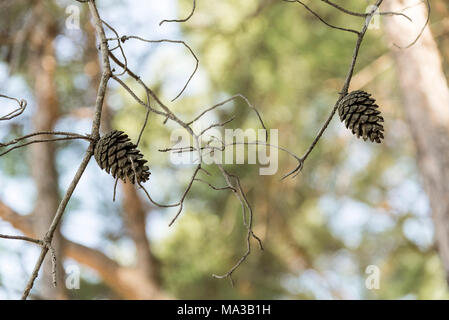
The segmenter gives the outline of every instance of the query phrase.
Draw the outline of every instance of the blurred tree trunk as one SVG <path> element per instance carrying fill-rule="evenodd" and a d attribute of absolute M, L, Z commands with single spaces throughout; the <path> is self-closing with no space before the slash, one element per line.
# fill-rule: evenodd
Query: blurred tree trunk
<path fill-rule="evenodd" d="M 138 267 L 123 267 L 100 251 L 71 241 L 63 238 L 64 246 L 64 252 L 66 256 L 73 259 L 91 269 L 97 272 L 104 282 L 107 285 L 116 293 L 118 297 L 125 299 L 165 299 L 169 298 L 155 282 L 146 279 L 150 277 L 143 276 Z M 28 216 L 19 214 L 0 201 L 0 218 L 8 222 L 15 228 L 19 230 L 25 235 L 31 237 L 36 238 L 34 223 Z"/>
<path fill-rule="evenodd" d="M 417 148 L 417 159 L 426 192 L 430 200 L 434 224 L 436 241 L 441 259 L 449 282 L 449 139 L 449 89 L 442 68 L 442 61 L 436 44 L 429 28 L 427 27 L 418 42 L 411 47 L 406 49 L 393 48 L 392 52 L 396 63 L 397 73 L 402 92 L 404 108 L 408 123 Z M 391 0 L 385 2 L 384 11 L 400 11 L 403 7 L 412 7 L 404 12 L 413 19 L 413 24 L 400 17 L 384 18 L 386 34 L 390 42 L 402 46 L 406 46 L 416 38 L 426 20 L 427 14 L 426 5 L 415 6 L 416 0 Z"/>
<path fill-rule="evenodd" d="M 158 262 L 152 253 L 146 233 L 146 211 L 144 207 L 144 204 L 138 194 L 135 186 L 129 183 L 126 184 L 122 183 L 123 197 L 123 207 L 124 219 L 128 229 L 128 233 L 135 243 L 136 251 L 136 269 L 142 278 L 142 284 L 146 283 L 148 287 L 148 291 L 160 291 L 160 280 L 158 266 Z"/>
<path fill-rule="evenodd" d="M 57 33 L 55 22 L 49 11 L 44 5 L 44 1 L 39 1 L 32 10 L 36 21 L 29 40 L 29 58 L 27 62 L 27 70 L 29 75 L 34 81 L 34 91 L 36 103 L 36 109 L 33 116 L 34 131 L 52 131 L 59 116 L 59 108 L 55 82 L 56 57 L 53 43 Z M 30 163 L 32 175 L 35 183 L 37 194 L 35 206 L 33 213 L 36 222 L 34 226 L 36 234 L 40 237 L 44 237 L 57 210 L 59 202 L 58 177 L 56 170 L 55 143 L 39 143 L 31 145 L 31 152 Z M 42 297 L 52 299 L 65 297 L 65 289 L 62 251 L 59 230 L 52 243 L 57 255 L 57 288 L 53 288 L 51 258 L 47 256 L 43 269 L 43 275 L 40 285 Z"/>

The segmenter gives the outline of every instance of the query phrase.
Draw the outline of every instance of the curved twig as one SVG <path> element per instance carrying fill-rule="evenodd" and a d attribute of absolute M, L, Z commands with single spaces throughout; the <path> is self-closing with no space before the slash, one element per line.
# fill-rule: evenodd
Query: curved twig
<path fill-rule="evenodd" d="M 320 0 L 323 2 L 332 6 L 340 11 L 349 15 L 365 18 L 370 14 L 368 13 L 361 13 L 352 11 L 345 8 L 329 0 Z M 376 14 L 388 16 L 395 16 L 393 15 L 401 16 L 407 19 L 412 23 L 412 19 L 403 13 L 401 12 L 379 12 L 381 13 L 376 13 Z"/>
<path fill-rule="evenodd" d="M 329 27 L 339 30 L 356 34 L 357 35 L 359 35 L 359 31 L 357 31 L 353 29 L 341 27 L 336 26 L 330 23 L 325 20 L 317 13 L 312 9 L 306 5 L 306 4 L 299 0 L 283 0 L 283 1 L 292 3 L 296 2 L 300 4 L 308 11 L 321 21 L 323 23 Z"/>
<path fill-rule="evenodd" d="M 22 114 L 25 110 L 27 105 L 27 101 L 25 99 L 19 100 L 16 98 L 11 97 L 1 94 L 0 93 L 0 97 L 3 98 L 11 100 L 16 101 L 19 106 L 19 107 L 14 110 L 6 115 L 0 117 L 0 121 L 5 120 L 10 120 Z"/>
<path fill-rule="evenodd" d="M 139 36 L 127 36 L 125 35 L 119 38 L 109 38 L 107 39 L 108 41 L 113 40 L 119 40 L 123 43 L 126 41 L 130 39 L 134 39 L 149 43 L 170 43 L 181 44 L 187 48 L 196 61 L 194 70 L 181 90 L 176 97 L 171 100 L 172 102 L 178 99 L 184 92 L 187 88 L 193 77 L 196 73 L 199 67 L 199 60 L 198 58 L 191 47 L 185 42 L 181 40 L 173 40 L 167 39 L 151 40 L 145 39 Z M 122 67 L 124 67 L 125 71 L 127 70 L 127 66 L 126 64 Z"/>
<path fill-rule="evenodd" d="M 117 31 L 105 21 L 102 18 L 102 23 L 104 24 L 116 35 L 117 45 L 115 48 L 111 49 L 108 50 L 111 51 L 112 51 L 118 48 L 119 48 L 124 61 L 123 71 L 122 72 L 118 74 L 113 74 L 116 76 L 120 76 L 126 73 L 127 67 L 128 64 L 126 55 L 122 46 L 121 43 L 119 35 Z"/>
<path fill-rule="evenodd" d="M 353 76 L 355 67 L 360 50 L 361 45 L 363 41 L 365 35 L 368 29 L 369 24 L 372 18 L 379 7 L 382 4 L 383 0 L 377 0 L 373 8 L 369 14 L 366 18 L 365 22 L 361 31 L 357 32 L 358 36 L 348 72 L 342 89 L 340 95 L 331 112 L 327 119 L 321 128 L 311 144 L 308 148 L 304 154 L 300 159 L 298 166 L 288 174 L 283 177 L 284 179 L 290 176 L 295 177 L 300 173 L 303 168 L 305 161 L 313 150 L 320 139 L 329 125 L 337 110 L 340 102 L 348 92 L 349 87 Z"/>
<path fill-rule="evenodd" d="M 196 0 L 193 0 L 193 7 L 190 13 L 186 18 L 182 19 L 170 19 L 172 20 L 165 19 L 160 22 L 159 25 L 160 27 L 163 23 L 168 22 L 176 22 L 180 23 L 187 22 L 193 15 L 196 9 Z"/>
<path fill-rule="evenodd" d="M 424 25 L 420 31 L 417 37 L 408 45 L 404 47 L 396 44 L 393 45 L 401 49 L 406 49 L 412 47 L 421 37 L 429 23 L 430 20 L 431 8 L 429 0 L 426 0 L 426 1 L 428 12 L 425 24 Z"/>
<path fill-rule="evenodd" d="M 100 39 L 100 48 L 103 68 L 95 106 L 95 115 L 92 123 L 91 136 L 92 140 L 76 173 L 58 207 L 53 220 L 43 240 L 46 245 L 42 249 L 39 257 L 22 295 L 23 300 L 27 299 L 36 279 L 46 256 L 51 247 L 52 239 L 65 211 L 66 207 L 92 156 L 95 143 L 99 138 L 99 133 L 101 118 L 103 104 L 106 92 L 107 84 L 111 76 L 111 70 L 109 62 L 107 43 L 105 33 L 102 24 L 95 2 L 91 0 L 89 0 L 88 5 L 95 24 L 96 31 Z"/>

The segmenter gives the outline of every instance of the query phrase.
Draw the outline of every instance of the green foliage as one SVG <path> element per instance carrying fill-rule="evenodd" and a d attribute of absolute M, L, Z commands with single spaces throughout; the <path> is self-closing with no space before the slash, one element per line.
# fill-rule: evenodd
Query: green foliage
<path fill-rule="evenodd" d="M 180 219 L 176 228 L 168 239 L 157 245 L 157 254 L 162 262 L 162 274 L 164 282 L 169 290 L 177 297 L 183 299 L 246 299 L 250 298 L 263 299 L 270 299 L 277 298 L 282 292 L 279 281 L 281 276 L 280 272 L 266 274 L 267 270 L 276 270 L 281 271 L 282 267 L 269 251 L 259 252 L 255 249 L 253 254 L 242 267 L 238 275 L 234 277 L 236 281 L 235 287 L 231 286 L 228 279 L 219 280 L 212 278 L 212 274 L 222 274 L 228 271 L 229 267 L 237 262 L 246 250 L 244 234 L 244 230 L 241 226 L 241 217 L 227 217 L 222 221 L 217 217 L 208 213 L 186 211 L 184 216 Z M 232 206 L 231 212 L 238 212 L 238 206 Z"/>
<path fill-rule="evenodd" d="M 326 297 L 380 299 L 415 298 L 424 299 L 449 298 L 442 266 L 432 242 L 418 247 L 416 239 L 404 232 L 406 219 L 428 218 L 429 210 L 420 210 L 399 191 L 410 185 L 419 190 L 408 197 L 421 196 L 422 192 L 414 158 L 414 149 L 401 112 L 395 75 L 391 68 L 371 80 L 364 88 L 375 96 L 386 119 L 386 140 L 381 146 L 357 141 L 335 118 L 306 163 L 303 172 L 294 180 L 279 181 L 281 176 L 297 164 L 280 152 L 279 171 L 276 176 L 259 176 L 256 165 L 226 165 L 227 170 L 239 175 L 254 211 L 254 232 L 263 239 L 265 250 L 260 252 L 255 241 L 247 261 L 234 273 L 235 287 L 230 286 L 229 281 L 213 279 L 212 274 L 222 274 L 230 270 L 246 251 L 246 231 L 242 224 L 241 205 L 231 192 L 211 190 L 206 184 L 195 183 L 180 218 L 164 237 L 150 242 L 159 261 L 163 287 L 174 297 L 190 299 L 313 299 L 321 297 L 319 288 L 327 292 Z M 208 86 L 199 93 L 182 96 L 172 107 L 187 120 L 201 111 L 198 107 L 206 106 L 238 93 L 245 95 L 261 112 L 267 126 L 279 130 L 279 144 L 301 155 L 312 141 L 336 101 L 350 63 L 356 35 L 329 29 L 299 5 L 282 1 L 229 0 L 225 1 L 202 1 L 191 21 L 181 25 L 183 36 L 199 56 L 201 72 L 206 75 Z M 177 201 L 191 175 L 191 168 L 172 165 L 168 155 L 157 150 L 171 145 L 170 134 L 178 126 L 152 114 L 139 147 L 150 162 L 150 189 L 158 191 L 160 202 Z M 91 102 L 94 95 L 84 94 L 91 80 L 83 78 L 86 61 L 77 58 L 87 56 L 86 39 L 82 38 L 72 58 L 57 65 L 58 92 L 65 113 Z M 125 131 L 136 141 L 146 112 L 121 88 L 108 93 L 108 102 L 114 111 L 112 127 Z M 111 190 L 101 185 L 96 189 L 106 189 L 98 198 L 100 216 L 105 222 L 103 237 L 111 246 L 125 233 L 116 204 L 111 204 Z M 381 31 L 369 31 L 363 44 L 356 72 L 369 65 L 388 50 Z M 260 128 L 255 114 L 239 101 L 215 115 L 223 121 L 233 113 L 238 116 L 230 128 Z M 114 297 L 104 284 L 82 278 L 81 291 L 71 291 L 73 299 L 93 299 Z M 359 29 L 364 21 L 356 17 L 350 18 L 318 1 L 310 2 L 331 23 Z M 25 152 L 17 152 L 1 159 L 1 171 L 10 175 L 26 174 Z M 365 289 L 367 265 L 377 265 L 381 272 L 380 290 Z M 163 95 L 168 84 L 152 74 L 143 78 L 166 102 L 171 98 Z M 0 24 L 0 28 L 10 30 L 13 21 L 23 19 L 24 7 L 18 5 Z M 200 177 L 218 187 L 226 185 L 217 168 L 206 167 L 213 175 Z M 365 1 L 343 1 L 348 8 L 364 12 Z M 180 0 L 180 17 L 191 8 L 191 0 Z M 72 198 L 69 210 L 79 209 L 80 202 Z M 142 97 L 146 96 L 134 83 L 126 83 Z M 8 50 L 0 48 L 1 59 L 7 62 Z M 60 8 L 51 7 L 56 16 L 64 16 Z M 257 10 L 261 2 L 268 4 L 261 10 Z M 348 262 L 340 266 L 339 259 Z M 313 284 L 305 284 L 304 277 Z M 77 144 L 66 144 L 71 149 Z"/>
<path fill-rule="evenodd" d="M 347 271 L 336 268 L 335 261 L 341 252 L 346 252 L 355 268 L 348 274 L 357 280 L 360 294 L 347 297 L 392 299 L 405 297 L 418 298 L 446 298 L 448 294 L 441 264 L 433 247 L 418 247 L 402 231 L 405 215 L 417 215 L 413 208 L 396 209 L 390 202 L 392 192 L 406 183 L 419 184 L 410 137 L 403 130 L 401 134 L 391 133 L 404 123 L 394 88 L 396 80 L 390 69 L 368 84 L 367 90 L 372 91 L 386 114 L 386 143 L 378 146 L 357 141 L 335 120 L 307 162 L 303 173 L 294 181 L 279 182 L 279 176 L 261 177 L 249 166 L 229 166 L 229 170 L 239 174 L 255 210 L 255 231 L 263 230 L 265 251 L 253 253 L 248 263 L 235 273 L 236 289 L 211 278 L 211 274 L 232 266 L 236 253 L 242 251 L 244 230 L 236 226 L 239 207 L 236 198 L 206 191 L 204 186 L 194 188 L 193 193 L 207 209 L 201 213 L 185 211 L 177 229 L 158 245 L 159 256 L 164 263 L 164 280 L 169 290 L 181 298 L 317 298 L 315 289 L 300 284 L 291 286 L 306 270 L 313 269 L 324 275 L 333 272 L 343 280 Z M 327 28 L 299 6 L 274 1 L 257 15 L 252 15 L 259 1 L 226 1 L 203 4 L 191 21 L 183 25 L 185 33 L 201 56 L 201 66 L 207 70 L 212 86 L 209 95 L 216 99 L 216 92 L 243 93 L 260 110 L 268 126 L 280 130 L 280 144 L 301 153 L 311 141 L 336 100 L 350 63 L 355 42 L 355 36 Z M 347 203 L 357 204 L 369 219 L 359 227 L 360 237 L 349 242 L 347 232 L 336 230 L 335 226 Z M 356 71 L 360 70 L 387 51 L 380 31 L 370 31 L 363 45 Z M 363 21 L 357 18 L 349 20 L 338 12 L 320 4 L 315 5 L 327 20 L 336 24 L 360 28 Z M 364 287 L 366 266 L 373 264 L 379 266 L 381 273 L 381 290 L 369 290 Z M 240 106 L 233 109 L 239 117 L 233 126 L 245 128 L 257 125 L 250 111 Z M 342 298 L 346 289 L 343 284 L 328 290 L 331 297 Z M 280 170 L 285 173 L 294 163 L 281 154 Z M 345 6 L 363 10 L 364 6 L 356 1 L 349 1 Z M 207 16 L 206 26 L 199 29 L 195 21 Z M 232 232 L 227 228 L 229 219 L 234 222 Z M 230 117 L 227 111 L 218 115 L 223 119 Z M 322 205 L 330 196 L 333 200 L 331 205 Z M 377 226 L 384 218 L 388 226 Z M 357 209 L 351 209 L 351 215 L 358 215 Z M 213 184 L 221 185 L 218 178 Z"/>

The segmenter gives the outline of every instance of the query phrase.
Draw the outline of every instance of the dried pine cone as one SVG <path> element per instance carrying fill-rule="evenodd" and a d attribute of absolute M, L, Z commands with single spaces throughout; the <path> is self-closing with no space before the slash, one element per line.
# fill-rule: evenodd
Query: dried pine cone
<path fill-rule="evenodd" d="M 369 139 L 373 142 L 381 143 L 381 141 L 384 137 L 383 133 L 384 129 L 382 123 L 384 120 L 380 113 L 382 113 L 378 110 L 378 106 L 375 102 L 375 99 L 371 98 L 371 94 L 361 90 L 357 90 L 346 95 L 339 103 L 338 110 L 341 121 L 344 122 L 346 127 L 351 130 L 353 134 L 357 135 L 357 138 L 363 137 L 365 141 Z"/>
<path fill-rule="evenodd" d="M 150 173 L 148 166 L 144 165 L 147 161 L 143 159 L 143 156 L 137 148 L 136 144 L 133 144 L 125 133 L 121 131 L 113 130 L 102 137 L 97 143 L 94 150 L 94 156 L 101 169 L 104 169 L 115 178 L 122 179 L 125 183 L 127 179 L 133 184 L 136 182 L 135 177 L 137 174 L 137 182 L 141 183 L 148 181 Z"/>

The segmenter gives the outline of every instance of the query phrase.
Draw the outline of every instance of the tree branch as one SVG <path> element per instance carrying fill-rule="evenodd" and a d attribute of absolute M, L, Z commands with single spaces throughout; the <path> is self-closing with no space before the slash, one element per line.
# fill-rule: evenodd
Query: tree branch
<path fill-rule="evenodd" d="M 142 271 L 131 267 L 123 267 L 100 251 L 72 241 L 62 237 L 64 244 L 64 254 L 98 273 L 106 284 L 115 292 L 120 296 L 126 299 L 168 299 L 167 295 L 156 288 L 148 281 L 143 280 Z M 22 216 L 0 201 L 0 218 L 9 223 L 16 229 L 22 232 L 26 236 L 4 236 L 0 235 L 0 238 L 22 240 L 38 244 L 43 246 L 42 240 L 35 239 L 36 235 L 32 227 L 32 222 L 28 216 Z"/>
<path fill-rule="evenodd" d="M 311 144 L 304 154 L 301 158 L 301 160 L 296 168 L 282 178 L 284 179 L 290 176 L 295 177 L 302 169 L 305 161 L 313 150 L 325 131 L 329 125 L 337 110 L 340 102 L 347 94 L 354 72 L 355 67 L 360 50 L 360 48 L 366 33 L 371 20 L 378 8 L 382 4 L 383 0 L 377 0 L 374 7 L 366 18 L 365 22 L 360 32 L 357 32 L 358 35 L 353 54 L 350 65 L 343 87 L 340 92 L 340 95 L 331 112 L 324 124 Z"/>
<path fill-rule="evenodd" d="M 57 227 L 59 224 L 65 211 L 67 205 L 92 156 L 95 143 L 94 141 L 99 139 L 99 132 L 101 120 L 101 115 L 103 103 L 106 92 L 107 84 L 111 76 L 111 71 L 109 62 L 107 42 L 104 30 L 95 4 L 93 1 L 89 1 L 88 3 L 91 14 L 95 22 L 96 31 L 100 41 L 100 47 L 102 58 L 102 66 L 103 68 L 102 75 L 96 101 L 95 112 L 91 132 L 91 136 L 94 140 L 90 144 L 80 165 L 69 187 L 60 203 L 52 223 L 43 240 L 49 246 L 44 246 L 34 268 L 33 272 L 22 295 L 22 299 L 25 300 L 28 296 L 33 286 L 48 250 Z"/>
<path fill-rule="evenodd" d="M 25 110 L 27 105 L 27 101 L 23 99 L 21 100 L 17 100 L 19 99 L 11 97 L 1 94 L 0 93 L 0 98 L 3 98 L 15 101 L 16 103 L 17 101 L 18 106 L 16 109 L 9 113 L 5 115 L 0 117 L 0 121 L 3 121 L 10 120 L 22 114 Z"/>

